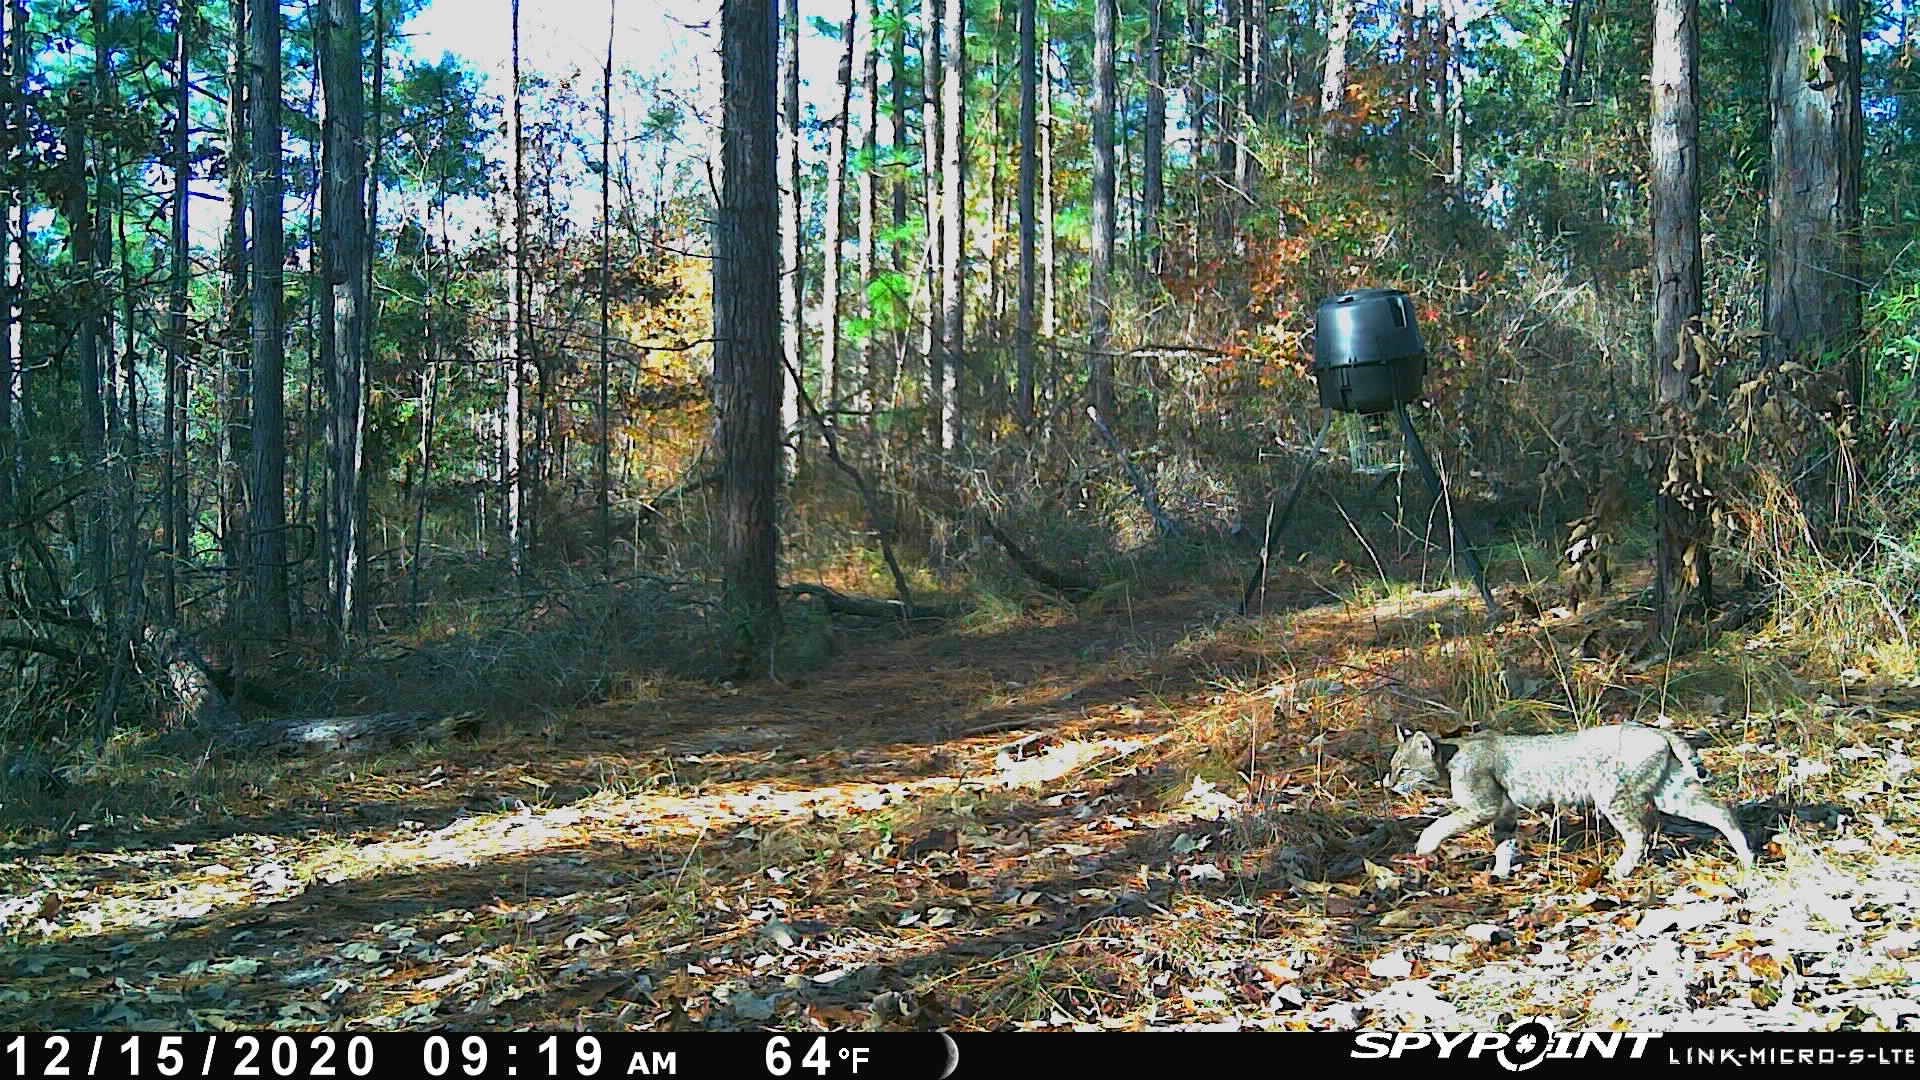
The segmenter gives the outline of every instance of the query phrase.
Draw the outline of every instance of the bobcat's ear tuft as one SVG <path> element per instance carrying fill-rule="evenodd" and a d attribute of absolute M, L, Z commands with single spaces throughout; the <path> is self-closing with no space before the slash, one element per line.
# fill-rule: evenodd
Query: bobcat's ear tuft
<path fill-rule="evenodd" d="M 1404 742 L 1410 738 L 1413 734 L 1413 730 L 1401 726 L 1396 723 L 1395 728 L 1396 735 L 1400 742 Z"/>

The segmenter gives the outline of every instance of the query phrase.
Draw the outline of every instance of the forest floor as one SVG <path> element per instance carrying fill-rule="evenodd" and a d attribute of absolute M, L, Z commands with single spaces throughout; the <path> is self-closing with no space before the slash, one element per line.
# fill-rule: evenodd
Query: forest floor
<path fill-rule="evenodd" d="M 1228 588 L 1160 591 L 858 646 L 800 679 L 730 686 L 654 681 L 639 696 L 450 743 L 369 758 L 214 764 L 172 759 L 135 761 L 145 796 L 98 779 L 73 796 L 62 827 L 19 831 L 0 850 L 0 1028 L 1005 1027 L 1496 1028 L 1536 1016 L 1557 1029 L 1920 1027 L 1920 787 L 1911 762 L 1920 691 L 1866 672 L 1824 683 L 1806 676 L 1791 641 L 1761 632 L 1722 636 L 1673 665 L 1629 656 L 1639 626 L 1627 601 L 1515 618 L 1488 634 L 1471 591 L 1360 590 L 1341 599 L 1293 568 L 1261 618 L 1236 617 Z M 1524 862 L 1510 881 L 1490 881 L 1484 830 L 1421 860 L 1410 851 L 1438 796 L 1396 797 L 1378 785 L 1399 722 L 1550 729 L 1630 717 L 1695 735 L 1717 794 L 1737 802 L 1762 859 L 1746 888 L 1723 840 L 1669 823 L 1648 862 L 1624 885 L 1601 878 L 1620 841 L 1578 815 L 1523 823 Z"/>

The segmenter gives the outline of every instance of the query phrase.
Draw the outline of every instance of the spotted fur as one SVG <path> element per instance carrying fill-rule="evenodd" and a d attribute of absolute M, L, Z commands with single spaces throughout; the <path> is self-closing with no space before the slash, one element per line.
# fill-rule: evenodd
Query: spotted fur
<path fill-rule="evenodd" d="M 1706 793 L 1699 757 L 1685 741 L 1666 731 L 1634 724 L 1592 728 L 1569 734 L 1529 736 L 1482 734 L 1447 740 L 1416 732 L 1403 732 L 1383 785 L 1404 795 L 1420 788 L 1450 787 L 1456 810 L 1425 828 L 1415 850 L 1422 855 L 1433 854 L 1445 839 L 1490 823 L 1497 842 L 1495 876 L 1504 877 L 1511 870 L 1518 810 L 1596 807 L 1621 834 L 1626 847 L 1610 871 L 1616 881 L 1629 875 L 1641 859 L 1657 810 L 1711 826 L 1725 837 L 1746 869 L 1751 869 L 1754 855 L 1732 811 Z"/>

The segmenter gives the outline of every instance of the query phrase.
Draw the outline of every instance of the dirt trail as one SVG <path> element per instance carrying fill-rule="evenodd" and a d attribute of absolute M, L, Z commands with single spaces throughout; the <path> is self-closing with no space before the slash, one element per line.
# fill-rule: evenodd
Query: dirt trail
<path fill-rule="evenodd" d="M 1846 758 L 1875 797 L 1785 831 L 1753 892 L 1735 893 L 1713 841 L 1670 835 L 1644 878 L 1612 892 L 1593 882 L 1612 837 L 1530 835 L 1532 857 L 1512 883 L 1486 880 L 1484 837 L 1467 840 L 1437 867 L 1407 856 L 1421 806 L 1392 802 L 1375 784 L 1398 694 L 1441 694 L 1418 680 L 1417 650 L 1442 649 L 1470 610 L 1451 592 L 1359 609 L 1334 605 L 1252 623 L 1226 618 L 1230 597 L 1188 593 L 1109 611 L 868 645 L 789 685 L 668 686 L 646 700 L 582 710 L 546 727 L 369 761 L 286 764 L 243 798 L 180 797 L 172 810 L 128 817 L 102 792 L 56 843 L 0 852 L 0 1023 L 10 1027 L 815 1026 L 1494 1026 L 1515 1013 L 1543 1013 L 1564 1027 L 1619 1019 L 1771 1026 L 1904 1024 L 1920 967 L 1912 911 L 1910 776 Z"/>

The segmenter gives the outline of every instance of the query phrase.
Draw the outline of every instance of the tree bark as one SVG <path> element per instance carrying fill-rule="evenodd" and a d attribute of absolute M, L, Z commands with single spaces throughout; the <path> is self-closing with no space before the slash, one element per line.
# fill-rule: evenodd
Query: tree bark
<path fill-rule="evenodd" d="M 1164 205 L 1164 149 L 1166 118 L 1164 47 L 1165 30 L 1164 9 L 1171 0 L 1150 0 L 1148 35 L 1145 47 L 1147 80 L 1145 126 L 1143 141 L 1144 168 L 1141 236 L 1143 251 L 1140 263 L 1149 277 L 1157 277 L 1162 267 L 1160 231 L 1160 218 Z"/>
<path fill-rule="evenodd" d="M 610 348 L 611 224 L 610 192 L 613 169 L 611 159 L 611 85 L 613 70 L 616 0 L 608 0 L 608 27 L 601 109 L 602 133 L 601 162 L 602 166 L 600 238 L 599 327 L 598 444 L 596 448 L 596 482 L 598 501 L 602 576 L 611 576 L 612 545 L 610 499 L 610 469 L 611 441 L 609 399 L 611 358 Z"/>
<path fill-rule="evenodd" d="M 874 372 L 878 358 L 876 325 L 878 310 L 873 301 L 877 260 L 878 217 L 879 213 L 877 181 L 880 115 L 879 85 L 880 0 L 868 0 L 868 27 L 861 62 L 864 108 L 861 165 L 858 174 L 859 233 L 858 240 L 858 309 L 867 326 L 853 383 L 854 408 L 862 414 L 862 424 L 870 424 L 873 404 Z"/>
<path fill-rule="evenodd" d="M 1328 44 L 1323 69 L 1320 104 L 1322 117 L 1321 142 L 1315 146 L 1314 161 L 1316 169 L 1325 161 L 1325 143 L 1338 135 L 1343 127 L 1347 81 L 1347 46 L 1352 24 L 1353 0 L 1330 0 L 1328 12 Z"/>
<path fill-rule="evenodd" d="M 823 269 L 820 308 L 822 335 L 820 387 L 819 399 L 831 410 L 838 406 L 840 387 L 840 284 L 848 137 L 851 106 L 852 76 L 859 0 L 849 0 L 848 15 L 843 27 L 844 40 L 836 76 L 840 107 L 832 128 L 827 166 L 828 184 L 823 241 Z"/>
<path fill-rule="evenodd" d="M 713 263 L 714 379 L 717 448 L 720 456 L 726 604 L 737 622 L 735 669 L 743 673 L 777 632 L 775 483 L 777 422 L 780 406 L 781 331 L 778 280 L 780 274 L 774 92 L 775 26 L 771 0 L 721 0 L 722 117 Z"/>
<path fill-rule="evenodd" d="M 966 0 L 945 0 L 946 43 L 943 69 L 942 202 L 942 379 L 941 447 L 950 451 L 963 444 L 965 344 L 965 158 Z"/>
<path fill-rule="evenodd" d="M 1861 324 L 1861 185 L 1863 142 L 1861 87 L 1861 6 L 1858 0 L 1773 0 L 1771 8 L 1772 46 L 1772 159 L 1770 203 L 1771 242 L 1766 295 L 1767 360 L 1773 366 L 1794 360 L 1812 369 L 1838 365 L 1855 409 L 1864 401 L 1864 368 L 1858 347 Z"/>
<path fill-rule="evenodd" d="M 1111 322 L 1111 275 L 1115 234 L 1115 187 L 1114 120 L 1116 89 L 1114 54 L 1117 17 L 1116 0 L 1095 0 L 1093 55 L 1094 85 L 1091 140 L 1093 149 L 1089 334 L 1090 400 L 1097 415 L 1110 426 L 1114 423 L 1114 393 L 1109 342 Z"/>
<path fill-rule="evenodd" d="M 941 190 L 944 176 L 941 146 L 943 134 L 941 64 L 942 0 L 921 0 L 922 118 L 923 149 L 922 166 L 925 189 L 926 242 L 923 259 L 928 301 L 923 341 L 923 352 L 927 368 L 926 402 L 928 406 L 930 442 L 937 447 L 942 441 L 944 424 L 945 358 L 943 352 L 943 310 L 940 302 L 944 248 L 941 237 L 944 218 Z"/>
<path fill-rule="evenodd" d="M 1581 79 L 1585 61 L 1588 17 L 1587 0 L 1570 0 L 1567 47 L 1558 89 L 1559 104 L 1563 107 L 1569 105 Z"/>
<path fill-rule="evenodd" d="M 105 275 L 96 217 L 99 210 L 88 184 L 89 136 L 84 109 L 68 118 L 62 213 L 68 219 L 73 268 L 83 279 L 77 283 L 81 308 L 76 347 L 79 361 L 78 390 L 81 406 L 83 470 L 89 475 L 90 494 L 80 501 L 82 570 L 78 580 L 85 592 L 85 602 L 95 623 L 106 626 L 109 554 L 108 501 L 105 495 L 105 425 L 101 386 Z M 104 98 L 104 77 L 96 79 L 96 100 Z M 97 23 L 104 21 L 95 0 L 96 33 L 102 32 Z"/>
<path fill-rule="evenodd" d="M 12 163 L 21 138 L 21 121 L 26 117 L 19 89 L 22 81 L 14 66 L 16 39 L 23 35 L 25 27 L 11 2 L 0 3 L 0 81 L 9 96 L 0 111 L 0 163 L 5 175 L 0 175 L 0 517 L 13 517 L 14 483 L 17 467 L 14 424 L 17 333 L 15 307 L 13 212 L 16 192 L 23 186 L 13 173 Z M 11 560 L 12 537 L 0 535 L 0 566 Z"/>
<path fill-rule="evenodd" d="M 283 206 L 284 172 L 281 161 L 281 18 L 279 6 L 270 2 L 254 13 L 249 25 L 252 82 L 248 102 L 252 158 L 250 172 L 251 212 L 254 224 L 250 274 L 252 391 L 251 548 L 253 623 L 259 632 L 277 637 L 286 635 L 291 625 L 286 570 L 285 446 L 283 297 L 284 241 Z"/>
<path fill-rule="evenodd" d="M 1652 250 L 1654 295 L 1652 373 L 1657 395 L 1657 421 L 1667 439 L 1669 458 L 1658 476 L 1656 578 L 1661 628 L 1667 629 L 1696 596 L 1703 605 L 1712 601 L 1708 546 L 1710 538 L 1705 491 L 1686 436 L 1693 426 L 1697 394 L 1692 382 L 1700 373 L 1700 360 L 1691 340 L 1700 330 L 1701 296 L 1698 136 L 1698 0 L 1655 0 L 1652 70 L 1651 139 Z"/>
<path fill-rule="evenodd" d="M 361 56 L 362 29 L 359 0 L 325 0 L 320 56 L 325 106 L 323 127 L 325 302 L 329 318 L 321 330 L 332 338 L 330 405 L 332 440 L 330 483 L 335 548 L 332 603 L 336 631 L 344 641 L 356 625 L 364 540 L 359 494 L 364 456 L 364 330 L 367 245 L 364 158 L 364 105 Z"/>
<path fill-rule="evenodd" d="M 516 580 L 524 575 L 527 552 L 527 533 L 525 517 L 526 467 L 523 442 L 524 382 L 527 337 L 526 226 L 525 142 L 520 55 L 520 0 L 511 0 L 511 58 L 510 153 L 512 158 L 511 219 L 507 272 L 507 320 L 504 363 L 505 395 L 503 422 L 502 491 L 511 571 Z"/>
<path fill-rule="evenodd" d="M 11 467 L 16 492 L 27 478 L 33 475 L 33 448 L 29 440 L 28 399 L 29 374 L 24 355 L 24 330 L 28 292 L 30 200 L 22 196 L 16 200 L 13 239 L 15 256 L 12 267 L 15 314 L 7 329 L 4 348 L 13 361 L 9 379 L 0 386 L 0 395 L 7 396 L 13 405 L 10 430 L 12 461 L 0 463 Z M 9 85 L 18 103 L 24 102 L 32 54 L 29 42 L 29 13 L 26 0 L 0 0 L 8 5 L 14 30 L 8 42 L 12 58 Z M 25 106 L 17 103 L 16 142 L 25 142 Z"/>
<path fill-rule="evenodd" d="M 804 266 L 801 259 L 804 205 L 800 165 L 800 94 L 799 63 L 800 18 L 797 0 L 785 0 L 783 23 L 784 42 L 781 77 L 783 122 L 780 150 L 782 168 L 780 218 L 784 228 L 782 237 L 783 311 L 786 321 L 783 337 L 784 368 L 805 374 Z M 800 410 L 798 384 L 789 385 L 789 377 L 779 369 L 773 372 L 780 388 L 779 425 L 783 475 L 791 480 L 798 466 Z"/>
<path fill-rule="evenodd" d="M 186 352 L 189 270 L 190 176 L 189 144 L 192 35 L 196 15 L 194 0 L 179 0 L 176 15 L 175 65 L 176 69 L 174 126 L 171 143 L 174 188 L 171 210 L 170 290 L 165 381 L 165 464 L 163 472 L 163 526 L 167 556 L 163 584 L 164 616 L 171 622 L 178 610 L 178 573 L 190 558 L 190 534 L 188 525 L 185 452 L 188 415 Z M 9 504 L 0 496 L 0 508 Z"/>
<path fill-rule="evenodd" d="M 1020 98 L 1018 137 L 1020 152 L 1018 200 L 1019 232 L 1019 257 L 1016 344 L 1016 416 L 1023 430 L 1030 433 L 1034 420 L 1034 348 L 1036 283 L 1035 276 L 1036 245 L 1035 196 L 1039 160 L 1037 140 L 1037 0 L 1020 0 L 1018 17 Z"/>
<path fill-rule="evenodd" d="M 1053 105 L 1053 57 L 1048 23 L 1038 30 L 1040 94 L 1040 169 L 1038 179 L 1040 207 L 1041 245 L 1040 261 L 1041 281 L 1040 334 L 1050 343 L 1057 333 L 1057 297 L 1055 276 L 1057 239 L 1054 221 L 1056 208 L 1053 182 L 1055 135 Z"/>
<path fill-rule="evenodd" d="M 229 0 L 233 38 L 227 89 L 227 202 L 230 209 L 222 256 L 225 278 L 223 296 L 225 332 L 222 339 L 222 429 L 220 438 L 219 485 L 220 532 L 225 565 L 224 606 L 229 618 L 237 620 L 242 611 L 241 598 L 247 590 L 252 551 L 247 532 L 250 500 L 247 464 L 251 462 L 251 344 L 249 327 L 248 184 L 249 160 L 248 117 L 248 17 L 251 5 L 245 0 Z"/>

